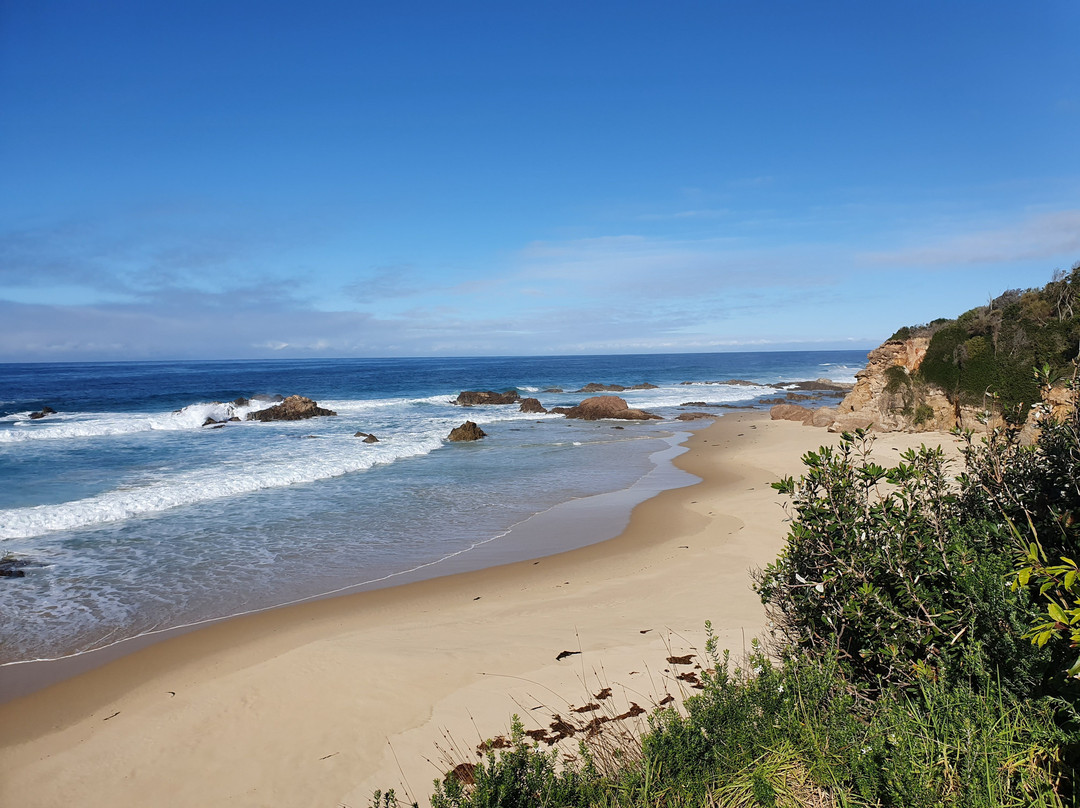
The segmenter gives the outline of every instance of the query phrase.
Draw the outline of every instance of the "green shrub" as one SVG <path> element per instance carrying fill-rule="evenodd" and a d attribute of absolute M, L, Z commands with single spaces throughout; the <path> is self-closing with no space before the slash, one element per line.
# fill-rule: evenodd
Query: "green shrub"
<path fill-rule="evenodd" d="M 948 466 L 940 449 L 923 448 L 904 453 L 898 466 L 886 469 L 868 460 L 872 438 L 864 432 L 843 435 L 838 448 L 824 447 L 804 457 L 807 470 L 798 481 L 788 477 L 773 486 L 792 497 L 794 517 L 785 549 L 777 560 L 755 576 L 755 585 L 782 640 L 793 653 L 823 654 L 835 648 L 849 680 L 872 694 L 892 685 L 910 685 L 931 670 L 955 678 L 984 679 L 1000 667 L 1020 677 L 1017 690 L 1027 686 L 1029 659 L 1000 658 L 996 640 L 1002 625 L 1023 625 L 1028 617 L 1026 598 L 1010 594 L 1004 580 L 1012 565 L 1010 537 L 987 522 L 963 523 L 958 514 Z"/>

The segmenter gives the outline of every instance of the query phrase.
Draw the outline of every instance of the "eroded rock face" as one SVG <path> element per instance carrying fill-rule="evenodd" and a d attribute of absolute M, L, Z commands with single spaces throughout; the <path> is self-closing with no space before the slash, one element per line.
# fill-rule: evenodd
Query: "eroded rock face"
<path fill-rule="evenodd" d="M 486 437 L 486 433 L 475 423 L 471 421 L 466 421 L 461 425 L 452 429 L 447 439 L 454 442 L 473 441 Z"/>
<path fill-rule="evenodd" d="M 521 401 L 520 411 L 524 413 L 546 413 L 547 411 L 536 398 L 526 398 Z"/>
<path fill-rule="evenodd" d="M 869 408 L 880 411 L 880 404 L 889 381 L 887 374 L 888 369 L 894 366 L 901 366 L 909 376 L 917 370 L 926 354 L 929 343 L 929 337 L 916 337 L 902 341 L 898 340 L 888 341 L 869 353 L 866 368 L 856 373 L 856 385 L 839 405 L 838 410 L 842 412 L 853 412 Z"/>
<path fill-rule="evenodd" d="M 585 400 L 575 407 L 569 408 L 556 408 L 551 411 L 564 410 L 565 417 L 587 420 L 595 420 L 611 418 L 625 420 L 645 420 L 660 419 L 660 416 L 640 410 L 629 408 L 625 400 L 616 396 L 596 396 Z"/>
<path fill-rule="evenodd" d="M 293 395 L 284 399 L 281 403 L 262 410 L 248 413 L 245 419 L 264 422 L 273 421 L 285 421 L 300 420 L 320 416 L 336 416 L 336 412 L 320 407 L 312 399 L 297 395 Z"/>
<path fill-rule="evenodd" d="M 504 393 L 500 393 L 492 391 L 462 391 L 453 403 L 462 406 L 489 405 L 501 405 L 518 403 L 522 399 L 516 390 L 509 390 Z"/>

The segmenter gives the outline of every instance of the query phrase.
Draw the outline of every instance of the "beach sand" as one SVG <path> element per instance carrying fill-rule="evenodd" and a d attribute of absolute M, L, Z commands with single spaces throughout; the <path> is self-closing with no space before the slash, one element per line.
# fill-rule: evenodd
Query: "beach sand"
<path fill-rule="evenodd" d="M 511 714 L 520 715 L 527 729 L 547 727 L 556 711 L 568 714 L 610 686 L 606 710 L 623 713 L 633 702 L 648 710 L 669 691 L 677 697 L 693 691 L 675 676 L 704 663 L 705 620 L 711 620 L 721 646 L 738 658 L 765 626 L 764 609 L 750 587 L 749 569 L 767 565 L 781 549 L 786 531 L 784 498 L 769 486 L 781 476 L 801 473 L 801 455 L 839 436 L 758 413 L 730 414 L 692 435 L 676 465 L 703 479 L 698 485 L 664 492 L 636 507 L 626 530 L 615 539 L 554 556 L 285 608 L 231 620 L 163 641 L 0 707 L 0 805 L 54 806 L 367 806 L 376 787 L 425 802 L 434 778 L 474 750 L 479 740 L 506 734 Z M 879 435 L 875 453 L 886 462 L 919 443 L 956 445 L 949 435 Z M 691 664 L 674 666 L 666 658 L 694 654 Z"/>

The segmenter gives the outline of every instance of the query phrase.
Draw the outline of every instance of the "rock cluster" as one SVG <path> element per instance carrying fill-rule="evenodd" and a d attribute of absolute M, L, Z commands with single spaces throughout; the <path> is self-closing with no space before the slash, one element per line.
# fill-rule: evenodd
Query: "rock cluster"
<path fill-rule="evenodd" d="M 357 431 L 354 435 L 354 437 L 363 438 L 363 443 L 375 443 L 380 441 L 374 434 L 369 433 L 365 433 L 361 431 Z"/>
<path fill-rule="evenodd" d="M 222 420 L 216 420 L 211 417 L 207 417 L 202 424 L 203 427 L 210 426 L 221 426 L 228 422 L 239 422 L 240 418 L 236 416 L 235 416 Z"/>
<path fill-rule="evenodd" d="M 262 410 L 248 413 L 245 419 L 263 422 L 300 420 L 320 416 L 335 416 L 336 412 L 319 407 L 312 399 L 297 395 L 293 395 L 284 399 L 281 403 Z"/>
<path fill-rule="evenodd" d="M 50 414 L 55 414 L 56 410 L 46 405 L 41 410 L 30 413 L 29 418 L 32 420 L 36 420 L 41 419 Z"/>
<path fill-rule="evenodd" d="M 676 416 L 676 420 L 683 421 L 692 421 L 704 419 L 713 419 L 717 418 L 717 415 L 713 413 L 697 412 L 685 412 L 687 413 L 682 413 Z"/>

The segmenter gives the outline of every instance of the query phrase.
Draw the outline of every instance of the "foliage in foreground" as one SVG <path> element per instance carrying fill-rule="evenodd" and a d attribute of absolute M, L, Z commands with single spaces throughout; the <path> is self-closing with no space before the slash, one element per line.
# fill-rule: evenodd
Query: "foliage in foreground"
<path fill-rule="evenodd" d="M 982 692 L 926 679 L 909 691 L 893 690 L 863 705 L 847 686 L 836 659 L 771 661 L 757 651 L 750 659 L 751 670 L 734 669 L 727 658 L 715 659 L 703 692 L 686 700 L 684 714 L 670 708 L 653 714 L 648 731 L 623 767 L 602 773 L 590 757 L 588 740 L 582 743 L 577 764 L 561 765 L 556 752 L 532 747 L 515 721 L 511 749 L 497 757 L 492 753 L 472 770 L 473 784 L 466 786 L 452 776 L 440 783 L 432 800 L 433 808 L 565 806 L 878 806 L 1067 806 L 1061 752 L 1067 734 L 1055 725 L 1053 707 L 1048 703 L 1023 704 L 992 683 Z"/>
<path fill-rule="evenodd" d="M 755 580 L 775 623 L 778 645 L 767 655 L 756 648 L 744 670 L 719 657 L 712 637 L 706 650 L 713 666 L 703 677 L 704 689 L 677 709 L 660 710 L 651 716 L 647 733 L 613 765 L 600 765 L 587 737 L 573 763 L 559 759 L 557 751 L 532 747 L 516 722 L 510 749 L 472 766 L 470 786 L 451 776 L 437 785 L 432 808 L 500 806 L 1076 806 L 1080 755 L 1080 718 L 1076 655 L 1080 640 L 1080 571 L 1075 560 L 1080 539 L 1080 415 L 1074 412 L 1062 422 L 1046 421 L 1035 446 L 1020 446 L 1013 431 L 999 429 L 978 445 L 968 435 L 963 474 L 953 476 L 939 450 L 907 452 L 892 469 L 870 462 L 866 434 L 845 435 L 837 449 L 823 448 L 804 457 L 805 474 L 776 484 L 792 498 L 794 516 L 784 553 Z M 379 795 L 386 807 L 397 803 L 391 795 Z"/>

